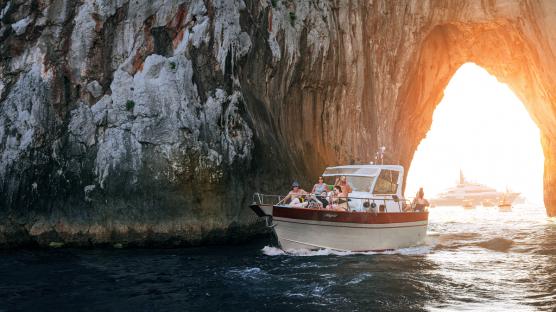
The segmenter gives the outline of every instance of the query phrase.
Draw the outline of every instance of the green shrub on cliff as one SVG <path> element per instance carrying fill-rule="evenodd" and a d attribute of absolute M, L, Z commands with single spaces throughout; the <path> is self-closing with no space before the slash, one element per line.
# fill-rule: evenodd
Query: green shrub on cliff
<path fill-rule="evenodd" d="M 296 20 L 296 16 L 295 12 L 289 12 L 289 16 L 291 25 L 294 26 L 295 20 Z"/>
<path fill-rule="evenodd" d="M 126 109 L 129 111 L 133 110 L 134 106 L 135 106 L 135 102 L 132 100 L 127 100 L 126 103 Z"/>

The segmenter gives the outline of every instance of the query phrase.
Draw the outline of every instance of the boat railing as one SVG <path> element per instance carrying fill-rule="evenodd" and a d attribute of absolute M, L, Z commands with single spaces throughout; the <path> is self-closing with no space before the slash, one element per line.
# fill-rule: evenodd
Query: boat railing
<path fill-rule="evenodd" d="M 252 202 L 255 204 L 262 205 L 275 205 L 281 203 L 285 197 L 286 196 L 269 194 L 254 193 Z"/>
<path fill-rule="evenodd" d="M 349 196 L 345 197 L 335 197 L 336 203 L 344 201 L 348 203 L 348 211 L 363 211 L 386 212 L 393 212 L 388 210 L 391 206 L 386 205 L 388 203 L 396 203 L 394 204 L 399 210 L 399 212 L 412 212 L 413 210 L 410 199 L 391 197 L 393 198 L 375 197 L 356 197 Z M 354 204 L 357 200 L 358 204 Z"/>
<path fill-rule="evenodd" d="M 408 198 L 398 198 L 394 196 L 390 198 L 378 197 L 356 197 L 349 196 L 345 197 L 334 197 L 334 203 L 329 204 L 340 204 L 347 203 L 347 207 L 348 211 L 362 211 L 385 212 L 391 212 L 388 203 L 394 202 L 400 212 L 413 212 L 414 210 L 411 204 L 412 201 Z M 283 202 L 286 196 L 278 195 L 254 193 L 252 203 L 260 205 L 287 205 Z M 306 208 L 322 209 L 322 196 L 313 194 L 299 195 L 302 199 L 302 206 Z M 329 197 L 325 196 L 324 198 L 328 201 Z"/>

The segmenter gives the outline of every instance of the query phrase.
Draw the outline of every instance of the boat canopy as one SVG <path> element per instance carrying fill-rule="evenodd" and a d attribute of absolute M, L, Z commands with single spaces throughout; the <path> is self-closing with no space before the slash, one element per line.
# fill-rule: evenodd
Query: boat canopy
<path fill-rule="evenodd" d="M 343 166 L 329 167 L 324 170 L 323 176 L 341 176 L 343 175 L 348 176 L 371 177 L 377 177 L 381 169 L 400 171 L 401 172 L 403 171 L 403 167 L 395 165 L 351 165 L 349 166 Z"/>

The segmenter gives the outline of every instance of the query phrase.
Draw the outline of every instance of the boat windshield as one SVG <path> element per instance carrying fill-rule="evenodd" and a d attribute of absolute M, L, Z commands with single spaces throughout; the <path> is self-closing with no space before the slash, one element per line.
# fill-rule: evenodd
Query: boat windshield
<path fill-rule="evenodd" d="M 350 186 L 351 186 L 352 190 L 352 191 L 359 192 L 370 192 L 371 186 L 373 182 L 374 178 L 374 177 L 347 176 L 346 176 L 347 181 Z M 325 181 L 328 185 L 333 186 L 335 183 L 336 179 L 340 177 L 341 176 L 327 176 L 326 178 L 325 176 Z"/>
<path fill-rule="evenodd" d="M 396 194 L 398 185 L 397 184 L 399 172 L 392 170 L 382 170 L 378 178 L 373 191 L 373 194 L 377 195 Z"/>
<path fill-rule="evenodd" d="M 351 186 L 352 190 L 352 191 L 361 192 L 370 192 L 371 185 L 373 181 L 373 178 L 369 177 L 368 177 L 347 176 L 347 181 L 350 186 Z"/>

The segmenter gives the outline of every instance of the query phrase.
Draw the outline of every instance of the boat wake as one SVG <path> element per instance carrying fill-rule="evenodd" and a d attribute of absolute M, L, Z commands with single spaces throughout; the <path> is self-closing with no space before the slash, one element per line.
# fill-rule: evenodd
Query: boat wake
<path fill-rule="evenodd" d="M 277 256 L 286 255 L 285 251 L 279 248 L 269 246 L 265 246 L 261 251 L 262 251 L 262 253 L 268 256 Z"/>
<path fill-rule="evenodd" d="M 378 255 L 382 254 L 403 255 L 422 255 L 430 253 L 434 246 L 426 244 L 426 245 L 382 251 L 367 251 L 363 252 L 351 251 L 340 251 L 328 249 L 310 250 L 305 249 L 287 250 L 286 251 L 276 247 L 266 246 L 261 250 L 264 255 L 271 256 L 294 256 L 301 257 L 324 256 L 331 256 L 329 255 L 338 256 L 365 255 Z"/>

